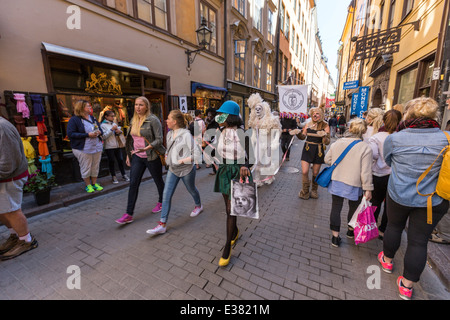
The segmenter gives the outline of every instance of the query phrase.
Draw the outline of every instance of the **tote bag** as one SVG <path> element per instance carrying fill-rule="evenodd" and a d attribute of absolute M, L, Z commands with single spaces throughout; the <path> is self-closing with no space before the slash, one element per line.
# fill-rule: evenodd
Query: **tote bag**
<path fill-rule="evenodd" d="M 257 188 L 256 183 L 252 182 L 248 182 L 248 177 L 246 182 L 235 180 L 231 180 L 231 215 L 236 216 L 250 218 L 255 219 L 259 219 L 259 212 L 258 203 Z"/>

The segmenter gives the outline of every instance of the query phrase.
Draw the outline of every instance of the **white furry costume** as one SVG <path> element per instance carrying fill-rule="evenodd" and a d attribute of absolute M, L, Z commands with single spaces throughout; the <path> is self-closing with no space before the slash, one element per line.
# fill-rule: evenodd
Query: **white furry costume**
<path fill-rule="evenodd" d="M 280 145 L 281 125 L 278 117 L 272 115 L 269 104 L 263 100 L 259 94 L 255 93 L 250 96 L 248 100 L 248 104 L 250 108 L 250 113 L 249 126 L 252 130 L 251 140 L 254 148 L 253 148 L 255 155 L 255 165 L 253 169 L 253 174 L 258 186 L 265 184 L 271 184 L 275 178 L 274 176 L 279 166 L 281 160 L 280 153 Z"/>

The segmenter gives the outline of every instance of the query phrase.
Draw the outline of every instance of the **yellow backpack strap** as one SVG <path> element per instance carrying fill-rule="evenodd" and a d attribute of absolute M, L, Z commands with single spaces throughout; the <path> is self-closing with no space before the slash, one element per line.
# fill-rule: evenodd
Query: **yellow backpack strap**
<path fill-rule="evenodd" d="M 442 154 L 446 152 L 449 147 L 448 145 L 441 150 L 439 154 L 433 162 L 421 175 L 418 179 L 416 183 L 416 189 L 418 194 L 422 196 L 427 196 L 427 224 L 432 224 L 432 197 L 435 193 L 435 190 L 433 193 L 427 194 L 422 194 L 419 190 L 419 185 L 420 183 L 430 171 L 434 164 Z M 450 136 L 447 132 L 443 131 L 449 142 L 449 146 L 450 144 Z"/>

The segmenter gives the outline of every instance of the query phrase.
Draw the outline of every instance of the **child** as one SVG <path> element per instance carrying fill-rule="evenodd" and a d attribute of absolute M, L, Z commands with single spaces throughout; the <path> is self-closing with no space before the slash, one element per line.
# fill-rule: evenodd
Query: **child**
<path fill-rule="evenodd" d="M 230 100 L 223 103 L 217 112 L 220 114 L 216 116 L 216 121 L 223 129 L 218 139 L 217 154 L 222 160 L 217 171 L 214 188 L 214 192 L 218 192 L 222 193 L 224 199 L 227 217 L 226 229 L 227 231 L 227 239 L 222 256 L 219 261 L 219 266 L 223 267 L 228 265 L 231 257 L 231 247 L 237 239 L 239 234 L 236 222 L 236 216 L 231 216 L 231 180 L 241 178 L 245 181 L 247 176 L 251 180 L 251 174 L 248 168 L 249 164 L 245 162 L 245 151 L 242 145 L 245 145 L 245 141 L 242 142 L 238 134 L 238 129 L 241 125 L 240 108 L 238 104 Z"/>

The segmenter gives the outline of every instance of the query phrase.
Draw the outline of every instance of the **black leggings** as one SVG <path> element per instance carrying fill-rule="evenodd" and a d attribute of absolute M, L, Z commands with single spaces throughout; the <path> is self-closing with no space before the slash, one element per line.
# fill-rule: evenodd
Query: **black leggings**
<path fill-rule="evenodd" d="M 333 231 L 339 232 L 341 223 L 341 213 L 343 205 L 344 199 L 343 197 L 332 195 L 332 204 L 330 218 L 330 229 Z M 349 210 L 347 216 L 347 222 L 350 222 L 351 218 L 358 207 L 362 199 L 362 196 L 356 201 L 348 200 Z"/>
<path fill-rule="evenodd" d="M 387 218 L 386 201 L 385 201 L 387 190 L 389 178 L 390 175 L 382 176 L 381 177 L 373 175 L 373 181 L 374 189 L 372 192 L 372 205 L 378 207 L 374 213 L 375 221 L 378 221 L 378 218 L 381 211 L 381 207 L 384 201 L 384 208 L 382 217 L 380 225 L 378 228 L 380 232 L 385 232 L 387 224 Z"/>
<path fill-rule="evenodd" d="M 383 242 L 383 250 L 386 257 L 390 258 L 394 258 L 395 254 L 400 246 L 402 233 L 409 218 L 407 233 L 407 247 L 404 258 L 404 267 L 403 276 L 408 280 L 415 282 L 419 281 L 421 274 L 425 268 L 427 257 L 427 246 L 429 237 L 437 224 L 446 213 L 449 207 L 449 202 L 444 199 L 440 205 L 433 206 L 432 224 L 427 224 L 427 207 L 409 207 L 401 205 L 392 200 L 388 193 L 386 197 L 387 205 L 388 223 Z"/>
<path fill-rule="evenodd" d="M 106 154 L 108 159 L 108 163 L 109 169 L 111 176 L 115 176 L 115 159 L 117 160 L 118 166 L 122 176 L 126 174 L 125 173 L 123 162 L 122 152 L 121 148 L 115 148 L 113 149 L 105 149 Z"/>
<path fill-rule="evenodd" d="M 160 158 L 158 157 L 154 160 L 148 162 L 147 158 L 141 158 L 133 154 L 131 161 L 130 179 L 130 183 L 128 195 L 128 201 L 127 205 L 126 214 L 133 215 L 137 198 L 138 198 L 139 188 L 141 181 L 146 169 L 148 169 L 157 187 L 158 191 L 158 202 L 162 203 L 163 194 L 164 188 L 164 181 L 162 177 L 162 164 Z"/>

